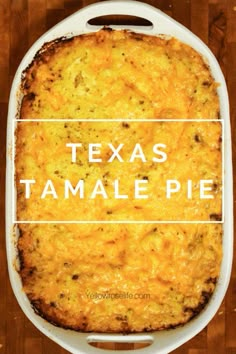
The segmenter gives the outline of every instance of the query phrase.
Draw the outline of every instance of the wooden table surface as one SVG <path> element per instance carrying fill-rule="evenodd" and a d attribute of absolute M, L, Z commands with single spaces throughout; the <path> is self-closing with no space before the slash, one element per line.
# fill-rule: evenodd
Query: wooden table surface
<path fill-rule="evenodd" d="M 0 223 L 1 232 L 0 241 L 0 354 L 62 354 L 69 353 L 40 333 L 28 320 L 19 307 L 10 287 L 7 270 L 5 249 L 4 210 L 5 157 L 5 143 L 8 99 L 12 79 L 19 63 L 26 51 L 39 36 L 65 17 L 88 4 L 98 2 L 91 0 L 0 0 L 0 122 L 1 126 L 0 133 L 0 154 L 1 158 L 0 173 L 0 185 L 1 189 L 0 210 L 1 214 Z M 219 61 L 225 75 L 229 91 L 231 106 L 231 118 L 233 142 L 234 161 L 236 161 L 236 95 L 236 0 L 150 0 L 145 2 L 157 7 L 190 29 L 209 45 Z M 173 352 L 177 354 L 236 354 L 236 263 L 234 263 L 231 282 L 224 301 L 216 315 L 206 328 L 194 338 Z M 113 344 L 109 348 L 131 350 L 133 346 Z"/>

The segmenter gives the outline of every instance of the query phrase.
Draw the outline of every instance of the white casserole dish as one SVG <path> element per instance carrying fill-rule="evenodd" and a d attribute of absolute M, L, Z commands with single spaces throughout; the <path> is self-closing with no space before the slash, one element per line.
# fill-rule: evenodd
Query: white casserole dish
<path fill-rule="evenodd" d="M 89 343 L 94 341 L 103 342 L 123 342 L 127 343 L 150 342 L 150 346 L 139 350 L 139 353 L 154 353 L 165 354 L 175 349 L 201 331 L 209 322 L 217 311 L 224 297 L 230 279 L 233 248 L 233 201 L 232 178 L 231 138 L 228 95 L 224 77 L 217 61 L 206 45 L 197 37 L 187 29 L 160 11 L 144 3 L 133 1 L 107 1 L 94 4 L 82 9 L 64 20 L 51 29 L 36 41 L 24 57 L 17 71 L 12 85 L 9 104 L 7 138 L 6 202 L 6 238 L 9 274 L 12 287 L 16 297 L 23 311 L 33 324 L 43 333 L 73 354 L 102 353 L 103 349 L 92 347 Z M 163 34 L 173 36 L 190 45 L 200 53 L 205 58 L 211 69 L 212 74 L 215 80 L 220 83 L 218 90 L 220 101 L 221 118 L 224 122 L 224 150 L 224 181 L 225 189 L 223 195 L 224 221 L 223 258 L 220 277 L 215 291 L 207 306 L 198 316 L 182 327 L 165 331 L 132 335 L 112 334 L 81 333 L 56 327 L 46 321 L 35 313 L 22 289 L 21 281 L 16 268 L 17 252 L 16 248 L 17 226 L 13 223 L 15 216 L 13 208 L 14 200 L 14 151 L 13 140 L 15 120 L 18 116 L 18 110 L 21 99 L 19 95 L 19 88 L 21 84 L 21 77 L 24 70 L 31 62 L 36 52 L 41 48 L 44 43 L 63 36 L 71 36 L 96 31 L 102 27 L 88 25 L 89 20 L 95 17 L 114 14 L 123 15 L 132 15 L 144 18 L 150 21 L 153 25 L 148 27 L 128 26 L 110 26 L 114 28 L 127 28 L 137 32 L 153 35 Z M 108 354 L 117 352 L 112 350 L 105 350 Z"/>

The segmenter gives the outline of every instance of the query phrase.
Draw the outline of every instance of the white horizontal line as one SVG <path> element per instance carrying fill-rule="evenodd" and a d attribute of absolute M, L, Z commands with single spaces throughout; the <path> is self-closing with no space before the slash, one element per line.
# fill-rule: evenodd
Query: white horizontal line
<path fill-rule="evenodd" d="M 132 122 L 141 122 L 139 121 L 148 122 L 223 122 L 223 119 L 130 119 L 124 118 L 122 119 L 14 119 L 15 122 L 61 122 L 65 121 L 74 122 L 125 122 L 123 121 Z"/>
<path fill-rule="evenodd" d="M 70 221 L 72 220 L 66 221 L 61 221 L 55 220 L 57 221 L 13 221 L 14 224 L 24 224 L 22 223 L 28 224 L 32 223 L 33 224 L 81 224 L 219 224 L 217 223 L 223 224 L 223 221 L 155 221 L 149 220 L 151 221 L 145 221 L 125 220 L 111 221 L 113 220 L 105 221 L 83 221 Z"/>

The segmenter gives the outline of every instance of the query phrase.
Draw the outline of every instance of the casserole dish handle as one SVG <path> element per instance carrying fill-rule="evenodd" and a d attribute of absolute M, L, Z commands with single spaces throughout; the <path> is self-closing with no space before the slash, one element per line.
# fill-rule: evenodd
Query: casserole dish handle
<path fill-rule="evenodd" d="M 136 32 L 145 32 L 151 34 L 164 33 L 168 33 L 171 25 L 173 30 L 173 25 L 175 25 L 177 30 L 178 25 L 175 21 L 165 14 L 159 10 L 154 8 L 148 4 L 137 1 L 117 1 L 104 1 L 90 5 L 83 9 L 79 11 L 80 15 L 79 22 L 76 16 L 76 13 L 60 23 L 64 26 L 68 20 L 69 24 L 76 25 L 77 31 L 84 33 L 93 32 L 102 28 L 102 25 L 98 26 L 89 24 L 88 21 L 100 16 L 117 15 L 130 15 L 148 20 L 153 25 L 147 26 L 138 26 L 135 29 Z M 134 30 L 135 25 L 112 25 L 108 27 L 119 28 L 124 28 Z"/>
<path fill-rule="evenodd" d="M 123 350 L 122 348 L 113 350 L 114 349 L 108 349 L 101 347 L 97 347 L 91 346 L 91 343 L 104 343 L 102 344 L 111 343 L 116 343 L 119 347 L 119 344 L 126 344 L 130 345 L 135 344 L 141 344 L 143 345 L 139 348 L 139 353 L 142 353 L 149 354 L 153 353 L 153 349 L 151 348 L 154 341 L 154 339 L 152 335 L 144 334 L 127 335 L 107 334 L 91 334 L 86 337 L 86 343 L 89 347 L 88 352 L 87 350 L 88 354 L 92 348 L 92 350 L 93 354 L 98 353 L 102 354 L 103 352 L 109 354 L 114 354 L 118 352 Z"/>

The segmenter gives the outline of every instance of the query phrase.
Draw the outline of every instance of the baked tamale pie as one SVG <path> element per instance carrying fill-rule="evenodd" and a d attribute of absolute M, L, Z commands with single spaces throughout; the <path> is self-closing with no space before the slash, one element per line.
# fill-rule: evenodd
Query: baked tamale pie
<path fill-rule="evenodd" d="M 59 149 L 60 142 L 88 143 L 88 133 L 91 143 L 106 142 L 106 132 L 118 144 L 117 136 L 122 136 L 123 141 L 142 143 L 143 149 L 147 148 L 155 135 L 154 125 L 146 139 L 137 139 L 145 130 L 142 125 L 131 120 L 216 120 L 220 118 L 219 101 L 217 86 L 203 57 L 192 48 L 177 39 L 145 35 L 122 30 L 105 28 L 93 33 L 58 39 L 43 46 L 23 74 L 22 83 L 22 101 L 19 113 L 20 122 L 16 132 L 16 158 L 17 216 L 19 220 L 31 220 L 36 215 L 47 221 L 50 207 L 44 208 L 35 199 L 34 208 L 30 208 L 27 200 L 23 196 L 20 180 L 27 178 L 36 178 L 38 183 L 53 175 L 58 186 L 69 170 L 72 177 L 79 173 L 81 180 L 92 182 L 97 174 L 102 176 L 104 185 L 109 187 L 110 180 L 118 170 L 115 164 L 109 162 L 97 164 L 78 162 L 77 166 L 69 163 Z M 162 330 L 185 324 L 203 310 L 213 293 L 219 276 L 222 257 L 222 223 L 154 223 L 126 222 L 90 223 L 55 223 L 20 223 L 18 245 L 20 270 L 23 288 L 36 312 L 50 322 L 60 327 L 86 332 L 120 332 L 125 333 Z M 189 152 L 186 148 L 186 166 L 180 175 L 181 179 L 187 170 L 189 179 L 198 172 L 207 180 L 212 179 L 215 201 L 210 200 L 204 212 L 209 221 L 221 221 L 221 131 L 217 122 L 207 131 L 196 131 L 188 125 Z M 124 199 L 118 202 L 111 199 L 104 202 L 99 199 L 88 203 L 83 211 L 85 216 L 105 214 L 107 220 L 113 220 L 114 212 L 120 208 L 124 220 L 132 220 L 141 213 L 140 203 L 133 205 Z M 128 163 L 125 177 L 127 186 L 132 175 L 150 182 L 161 181 L 160 165 L 146 164 L 144 169 L 140 164 L 133 165 Z M 176 142 L 176 147 L 168 152 L 168 162 L 172 161 L 173 175 L 178 170 L 176 152 L 178 141 L 183 141 L 183 130 L 175 129 L 168 136 L 169 142 Z M 44 135 L 40 120 L 64 120 L 61 128 Z M 67 208 L 58 200 L 56 208 L 59 216 L 82 212 L 78 202 Z M 103 129 L 87 129 L 86 121 L 103 119 Z M 171 214 L 174 220 L 174 210 L 185 218 L 186 204 L 181 200 Z M 106 121 L 124 119 L 114 129 Z M 198 221 L 199 203 L 191 207 Z M 162 220 L 168 219 L 163 198 Z M 149 211 L 145 217 L 152 215 L 153 205 L 149 203 Z M 196 154 L 193 160 L 187 155 L 192 151 Z M 109 159 L 111 155 L 104 150 L 104 155 Z M 36 124 L 27 124 L 31 120 L 37 120 Z M 132 128 L 135 123 L 137 127 L 134 134 Z M 197 161 L 204 161 L 203 168 Z M 83 124 L 73 122 L 80 119 Z M 48 162 L 46 156 L 52 157 Z"/>

